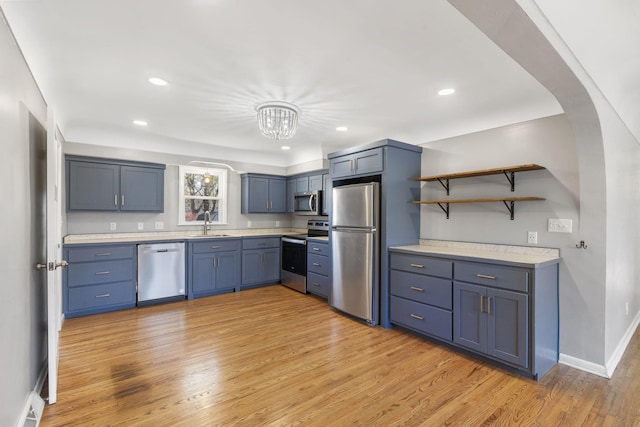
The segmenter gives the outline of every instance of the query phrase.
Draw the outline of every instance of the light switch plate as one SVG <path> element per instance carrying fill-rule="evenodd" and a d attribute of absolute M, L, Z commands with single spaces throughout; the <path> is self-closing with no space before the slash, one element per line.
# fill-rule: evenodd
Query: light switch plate
<path fill-rule="evenodd" d="M 155 224 L 155 229 L 158 230 L 163 229 L 164 227 L 164 223 L 161 221 L 156 221 Z"/>
<path fill-rule="evenodd" d="M 548 221 L 548 232 L 563 233 L 572 233 L 572 219 L 554 219 L 550 218 Z"/>
<path fill-rule="evenodd" d="M 137 227 L 138 230 L 143 230 L 144 228 L 144 223 L 142 222 L 138 222 Z"/>
<path fill-rule="evenodd" d="M 116 231 L 117 227 L 117 223 L 113 222 L 111 222 L 110 225 L 110 230 L 112 231 Z"/>

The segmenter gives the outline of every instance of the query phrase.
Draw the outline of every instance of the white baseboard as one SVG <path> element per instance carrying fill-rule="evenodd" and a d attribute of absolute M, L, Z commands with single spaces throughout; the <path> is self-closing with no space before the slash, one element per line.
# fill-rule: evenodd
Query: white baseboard
<path fill-rule="evenodd" d="M 611 378 L 636 330 L 640 324 L 640 311 L 638 313 L 622 338 L 618 344 L 614 352 L 605 365 L 601 365 L 561 353 L 559 356 L 559 363 L 603 377 L 607 378 Z"/>
<path fill-rule="evenodd" d="M 44 407 L 44 400 L 40 397 L 48 372 L 48 359 L 41 365 L 41 369 L 32 392 L 28 396 L 18 421 L 17 427 L 30 426 L 38 426 L 42 415 Z"/>

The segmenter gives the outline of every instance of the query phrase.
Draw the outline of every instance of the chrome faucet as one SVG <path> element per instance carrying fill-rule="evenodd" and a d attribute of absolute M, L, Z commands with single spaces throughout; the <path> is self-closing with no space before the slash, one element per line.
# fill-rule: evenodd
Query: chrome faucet
<path fill-rule="evenodd" d="M 207 209 L 204 214 L 203 234 L 203 235 L 207 235 L 208 234 L 209 224 L 207 223 L 211 222 L 211 218 L 210 213 Z"/>

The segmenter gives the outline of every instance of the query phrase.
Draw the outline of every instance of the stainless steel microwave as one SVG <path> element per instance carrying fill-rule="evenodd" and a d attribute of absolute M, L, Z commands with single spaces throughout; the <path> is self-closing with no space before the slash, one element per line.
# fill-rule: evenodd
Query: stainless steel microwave
<path fill-rule="evenodd" d="M 301 192 L 294 193 L 294 214 L 299 215 L 322 215 L 322 191 L 318 190 L 319 191 Z"/>

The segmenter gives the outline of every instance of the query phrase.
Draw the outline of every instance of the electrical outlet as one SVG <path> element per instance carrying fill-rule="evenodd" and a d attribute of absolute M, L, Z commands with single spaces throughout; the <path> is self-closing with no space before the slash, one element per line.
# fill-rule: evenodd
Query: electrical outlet
<path fill-rule="evenodd" d="M 250 228 L 252 227 L 252 222 L 250 221 L 247 222 L 247 227 Z"/>
<path fill-rule="evenodd" d="M 138 230 L 143 230 L 144 228 L 144 223 L 142 222 L 138 222 L 137 227 Z"/>
<path fill-rule="evenodd" d="M 156 221 L 155 224 L 155 228 L 156 230 L 160 230 L 164 228 L 164 223 L 161 221 Z"/>
<path fill-rule="evenodd" d="M 548 232 L 563 233 L 572 233 L 572 219 L 554 219 L 550 218 L 548 221 Z"/>
<path fill-rule="evenodd" d="M 117 223 L 113 222 L 111 222 L 110 225 L 110 229 L 111 231 L 115 231 L 117 228 Z"/>
<path fill-rule="evenodd" d="M 276 220 L 275 223 L 275 227 L 278 228 L 280 227 L 280 221 Z"/>
<path fill-rule="evenodd" d="M 538 243 L 538 239 L 537 232 L 533 231 L 529 231 L 527 236 L 527 240 L 528 244 L 536 244 Z"/>

